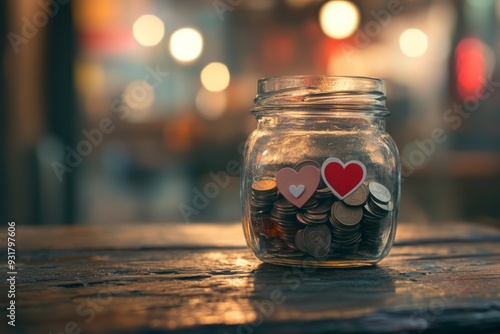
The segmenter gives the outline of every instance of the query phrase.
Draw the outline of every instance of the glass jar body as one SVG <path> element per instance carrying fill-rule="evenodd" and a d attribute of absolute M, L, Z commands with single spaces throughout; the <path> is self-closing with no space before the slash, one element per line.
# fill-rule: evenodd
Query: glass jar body
<path fill-rule="evenodd" d="M 330 112 L 316 112 L 305 107 L 295 109 L 267 109 L 265 113 L 257 113 L 257 128 L 248 138 L 245 149 L 241 191 L 244 235 L 250 249 L 260 261 L 280 265 L 290 265 L 310 267 L 352 267 L 375 264 L 386 256 L 392 246 L 396 231 L 400 193 L 400 161 L 395 143 L 385 130 L 385 118 L 374 112 L 336 109 Z M 328 166 L 337 167 L 340 172 L 336 177 L 350 177 L 347 172 L 357 164 L 364 167 L 364 176 L 356 189 L 364 188 L 364 199 L 356 204 L 336 188 L 335 180 L 328 179 Z M 320 172 L 319 185 L 309 185 L 310 180 L 301 179 L 302 168 L 307 165 L 316 167 Z M 276 181 L 278 173 L 285 175 L 284 168 L 288 173 L 287 177 L 281 177 L 280 190 L 259 189 L 256 183 L 263 180 Z M 284 195 L 294 201 L 293 194 L 307 195 L 307 187 L 315 187 L 314 192 L 301 207 L 291 204 Z M 381 184 L 390 194 L 390 199 L 380 199 L 377 188 Z M 343 217 L 341 212 L 344 207 L 351 211 Z M 363 212 L 360 220 L 354 218 L 359 212 Z"/>

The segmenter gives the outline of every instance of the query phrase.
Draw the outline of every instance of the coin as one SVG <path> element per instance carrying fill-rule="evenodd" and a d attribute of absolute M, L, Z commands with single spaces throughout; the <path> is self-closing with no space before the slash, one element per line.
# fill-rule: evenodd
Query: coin
<path fill-rule="evenodd" d="M 390 224 L 385 218 L 393 209 L 393 204 L 390 198 L 390 194 L 386 188 L 380 184 L 370 187 L 371 183 L 369 186 L 370 192 L 369 198 L 367 202 L 363 207 L 363 218 L 361 223 L 362 241 L 359 247 L 359 251 L 363 253 L 376 254 L 381 251 L 385 244 L 384 239 Z M 385 200 L 389 198 L 388 202 L 384 203 L 380 200 Z"/>
<path fill-rule="evenodd" d="M 274 179 L 267 178 L 256 181 L 252 185 L 250 208 L 250 219 L 254 233 L 258 236 L 258 241 L 263 252 L 271 253 L 275 256 L 290 259 L 302 259 L 307 254 L 321 260 L 334 256 L 352 256 L 358 253 L 371 255 L 376 254 L 384 247 L 390 226 L 390 219 L 385 219 L 394 208 L 391 194 L 387 188 L 378 182 L 371 182 L 362 184 L 352 193 L 342 200 L 337 199 L 329 188 L 322 188 L 321 183 L 308 201 L 299 209 L 279 193 Z M 305 166 L 311 165 L 319 168 L 319 164 L 312 160 L 305 160 L 293 166 L 298 171 Z"/>
<path fill-rule="evenodd" d="M 393 205 L 392 202 L 386 203 L 388 204 L 383 204 L 376 201 L 369 201 L 368 204 L 373 213 L 382 217 L 387 215 L 393 209 Z"/>
<path fill-rule="evenodd" d="M 385 213 L 381 213 L 372 207 L 372 201 L 369 201 L 363 208 L 364 215 L 364 219 L 373 220 L 377 221 L 381 219 L 385 216 Z"/>
<path fill-rule="evenodd" d="M 298 172 L 299 171 L 304 167 L 307 166 L 313 166 L 321 170 L 321 164 L 313 160 L 307 160 L 300 162 L 294 166 L 294 170 Z M 322 178 L 320 178 L 320 182 L 318 186 L 318 189 L 321 189 L 326 188 L 328 191 L 329 189 L 324 182 Z"/>
<path fill-rule="evenodd" d="M 370 194 L 373 198 L 375 201 L 380 202 L 384 204 L 387 204 L 391 199 L 391 195 L 389 191 L 386 187 L 379 183 L 375 182 L 370 182 L 368 186 Z"/>
<path fill-rule="evenodd" d="M 361 220 L 363 216 L 363 210 L 359 207 L 351 207 L 347 205 L 341 201 L 338 201 L 333 204 L 331 213 L 335 220 L 345 225 L 350 226 L 358 224 Z"/>
<path fill-rule="evenodd" d="M 304 236 L 304 229 L 302 229 L 298 231 L 295 236 L 295 241 L 297 248 L 303 252 L 306 252 L 306 250 L 304 242 L 305 241 Z"/>
<path fill-rule="evenodd" d="M 309 254 L 314 255 L 319 252 L 322 253 L 326 250 L 330 248 L 332 236 L 330 229 L 326 225 L 322 224 L 321 225 L 307 226 L 304 231 L 304 240 L 305 248 Z"/>
<path fill-rule="evenodd" d="M 332 244 L 333 248 L 353 248 L 358 247 L 362 239 L 362 235 L 360 231 L 357 231 L 351 235 L 349 239 L 346 238 L 342 239 L 335 237 L 332 240 Z"/>
<path fill-rule="evenodd" d="M 317 187 L 319 188 L 315 191 L 314 196 L 318 198 L 322 198 L 335 197 L 331 190 L 328 187 L 320 188 L 320 186 Z"/>
<path fill-rule="evenodd" d="M 273 223 L 278 231 L 279 236 L 281 240 L 283 240 L 286 246 L 285 249 L 297 249 L 295 241 L 295 236 L 297 231 L 301 229 L 303 225 L 302 226 L 298 220 L 297 222 L 296 216 L 298 209 L 291 203 L 285 199 L 281 197 L 273 203 L 272 208 L 270 212 L 270 218 Z"/>
<path fill-rule="evenodd" d="M 294 170 L 298 172 L 299 171 L 304 167 L 309 165 L 319 168 L 317 169 L 321 169 L 321 165 L 317 162 L 312 160 L 307 160 L 300 162 L 294 166 Z"/>
<path fill-rule="evenodd" d="M 279 252 L 283 250 L 286 246 L 284 242 L 281 239 L 277 238 L 268 238 L 270 239 L 265 239 L 263 240 L 264 248 L 266 251 L 271 252 Z"/>
<path fill-rule="evenodd" d="M 362 184 L 352 193 L 343 200 L 344 202 L 345 203 L 351 206 L 360 206 L 364 204 L 367 200 L 369 192 L 368 188 L 363 184 Z"/>
<path fill-rule="evenodd" d="M 304 203 L 301 208 L 301 209 L 305 210 L 309 210 L 316 207 L 319 203 L 318 199 L 312 197 Z"/>
<path fill-rule="evenodd" d="M 253 218 L 259 218 L 269 212 L 272 208 L 274 203 L 279 197 L 278 190 L 275 181 L 271 179 L 262 179 L 252 184 L 252 192 L 250 206 L 250 213 Z"/>
<path fill-rule="evenodd" d="M 303 214 L 302 212 L 298 212 L 296 215 L 296 218 L 301 224 L 306 225 L 311 225 L 310 223 L 304 220 Z"/>
<path fill-rule="evenodd" d="M 291 209 L 296 210 L 296 208 L 293 204 L 283 197 L 281 198 L 280 198 L 274 202 L 274 206 L 277 208 L 284 209 Z"/>
<path fill-rule="evenodd" d="M 318 214 L 329 213 L 331 209 L 332 204 L 330 202 L 326 201 L 322 201 L 315 207 L 307 210 L 307 213 L 312 214 Z"/>
<path fill-rule="evenodd" d="M 317 248 L 309 252 L 308 253 L 315 258 L 318 259 L 322 260 L 327 259 L 331 249 L 330 247 L 326 248 Z"/>
<path fill-rule="evenodd" d="M 325 223 L 328 221 L 328 217 L 329 217 L 328 213 L 312 214 L 308 212 L 310 211 L 306 211 L 303 215 L 303 218 L 307 223 L 312 224 Z"/>
<path fill-rule="evenodd" d="M 274 191 L 277 187 L 276 183 L 274 180 L 270 179 L 262 179 L 258 181 L 257 181 L 252 184 L 252 188 L 254 191 L 261 192 L 269 192 Z"/>

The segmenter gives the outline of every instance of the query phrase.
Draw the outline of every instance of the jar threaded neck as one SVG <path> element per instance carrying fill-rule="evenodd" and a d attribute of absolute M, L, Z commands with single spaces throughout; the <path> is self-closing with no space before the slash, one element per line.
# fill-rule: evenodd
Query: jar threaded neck
<path fill-rule="evenodd" d="M 285 76 L 260 79 L 258 83 L 258 94 L 254 100 L 255 106 L 251 113 L 258 114 L 277 108 L 282 110 L 302 108 L 314 110 L 333 111 L 371 111 L 378 116 L 386 116 L 390 114 L 385 105 L 386 98 L 384 81 L 375 78 L 363 77 L 329 76 Z"/>

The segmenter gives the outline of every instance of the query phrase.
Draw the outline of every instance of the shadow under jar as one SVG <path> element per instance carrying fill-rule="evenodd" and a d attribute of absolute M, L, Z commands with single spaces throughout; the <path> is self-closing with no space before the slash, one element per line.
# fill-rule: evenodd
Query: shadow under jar
<path fill-rule="evenodd" d="M 386 256 L 393 244 L 396 230 L 400 195 L 400 162 L 396 145 L 385 129 L 385 118 L 391 114 L 385 107 L 385 85 L 382 80 L 364 77 L 308 76 L 290 76 L 261 79 L 258 83 L 258 93 L 252 113 L 257 118 L 257 128 L 249 137 L 245 145 L 242 190 L 243 227 L 247 243 L 251 250 L 261 261 L 274 264 L 310 267 L 352 267 L 376 264 Z"/>

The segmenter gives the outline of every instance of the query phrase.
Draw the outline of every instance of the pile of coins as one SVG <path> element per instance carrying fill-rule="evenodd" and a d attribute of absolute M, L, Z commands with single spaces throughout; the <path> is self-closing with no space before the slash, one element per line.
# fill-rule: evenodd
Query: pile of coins
<path fill-rule="evenodd" d="M 296 215 L 296 219 L 300 224 L 299 229 L 295 234 L 294 241 L 297 247 L 301 252 L 309 254 L 317 258 L 322 258 L 328 255 L 331 250 L 331 231 L 327 225 L 332 205 L 336 200 L 335 196 L 321 178 L 317 189 L 312 196 L 298 211 Z M 304 161 L 294 166 L 294 170 L 299 171 L 306 166 L 313 166 L 320 169 L 319 163 L 312 161 Z"/>
<path fill-rule="evenodd" d="M 273 207 L 271 211 L 271 217 L 270 221 L 274 224 L 279 236 L 283 242 L 287 245 L 289 249 L 297 249 L 295 242 L 295 235 L 300 227 L 300 225 L 296 219 L 296 215 L 298 211 L 298 208 L 284 198 L 280 198 L 280 199 L 274 202 Z"/>
<path fill-rule="evenodd" d="M 361 241 L 361 231 L 360 224 L 363 214 L 361 207 L 352 207 L 341 201 L 337 201 L 332 207 L 330 218 L 331 225 L 333 226 L 333 244 L 332 246 L 335 252 L 340 253 L 356 251 Z"/>
<path fill-rule="evenodd" d="M 273 206 L 273 203 L 278 200 L 280 196 L 275 181 L 271 179 L 264 179 L 253 183 L 250 207 L 250 220 L 254 223 L 253 227 L 257 233 L 267 238 L 272 237 L 272 229 L 268 222 L 268 218 L 270 217 L 270 212 Z"/>
<path fill-rule="evenodd" d="M 383 239 L 385 226 L 384 219 L 393 209 L 393 204 L 391 200 L 391 195 L 388 189 L 379 183 L 375 182 L 371 182 L 368 186 L 370 195 L 366 203 L 363 208 L 363 213 L 364 213 L 362 226 L 363 242 L 362 249 L 368 252 L 378 252 L 383 246 Z"/>
<path fill-rule="evenodd" d="M 385 219 L 393 209 L 390 191 L 384 186 L 376 182 L 366 182 L 362 184 L 352 193 L 342 200 L 337 199 L 330 189 L 321 181 L 317 189 L 311 197 L 300 209 L 282 196 L 279 192 L 274 179 L 262 179 L 253 183 L 250 207 L 250 217 L 253 229 L 260 237 L 261 244 L 265 251 L 281 256 L 299 257 L 308 254 L 320 259 L 333 258 L 368 252 L 375 253 L 379 252 L 384 243 L 384 236 L 391 222 Z M 313 161 L 306 161 L 294 166 L 296 171 L 307 165 L 313 165 L 319 168 L 318 164 Z"/>
<path fill-rule="evenodd" d="M 331 248 L 331 241 L 332 235 L 330 229 L 324 224 L 319 224 L 317 225 L 312 225 L 308 226 L 304 229 L 299 230 L 296 234 L 295 239 L 296 244 L 298 249 L 303 252 L 306 252 L 313 256 L 317 258 L 323 258 L 327 256 L 330 252 Z"/>

